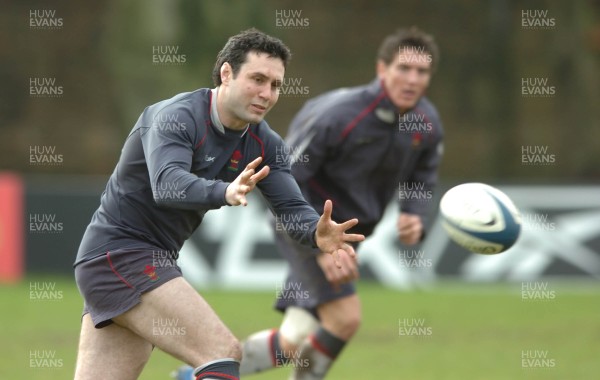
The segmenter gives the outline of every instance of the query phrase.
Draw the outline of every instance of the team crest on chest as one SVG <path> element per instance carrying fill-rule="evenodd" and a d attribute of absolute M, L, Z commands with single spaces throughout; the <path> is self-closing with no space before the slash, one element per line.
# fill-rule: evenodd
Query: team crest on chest
<path fill-rule="evenodd" d="M 423 138 L 422 134 L 418 132 L 416 132 L 412 134 L 412 144 L 413 148 L 416 148 L 420 146 Z"/>
<path fill-rule="evenodd" d="M 243 157 L 241 151 L 239 150 L 235 150 L 232 155 L 230 159 L 230 162 L 228 166 L 228 170 L 235 172 L 237 172 L 239 168 L 238 167 L 239 163 Z"/>

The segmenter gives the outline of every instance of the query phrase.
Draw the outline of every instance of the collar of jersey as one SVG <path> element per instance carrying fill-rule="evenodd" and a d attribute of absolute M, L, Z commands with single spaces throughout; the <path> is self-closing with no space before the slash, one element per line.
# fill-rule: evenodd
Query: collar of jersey
<path fill-rule="evenodd" d="M 214 127 L 223 135 L 238 135 L 240 138 L 244 136 L 248 130 L 249 124 L 245 128 L 242 133 L 229 129 L 230 128 L 225 129 L 225 127 L 220 120 L 217 109 L 217 102 L 218 88 L 211 89 L 212 97 L 211 105 L 210 114 L 211 121 Z"/>

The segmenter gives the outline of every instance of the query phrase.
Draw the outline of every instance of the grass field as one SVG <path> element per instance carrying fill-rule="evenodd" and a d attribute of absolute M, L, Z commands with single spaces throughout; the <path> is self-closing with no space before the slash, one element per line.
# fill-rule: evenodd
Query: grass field
<path fill-rule="evenodd" d="M 488 285 L 456 283 L 440 283 L 429 291 L 399 292 L 368 283 L 360 283 L 359 290 L 363 304 L 363 324 L 353 343 L 347 347 L 330 374 L 330 379 L 597 379 L 600 372 L 600 287 L 598 283 L 568 284 L 549 280 L 553 298 L 545 300 L 523 300 L 520 285 Z M 71 278 L 29 278 L 18 285 L 0 285 L 1 318 L 0 380 L 72 379 L 77 346 L 80 314 L 82 301 Z M 211 291 L 202 293 L 238 337 L 242 338 L 255 331 L 278 325 L 281 316 L 271 309 L 274 293 Z M 169 379 L 168 374 L 180 364 L 165 354 L 156 350 L 140 378 L 150 380 Z M 277 370 L 247 378 L 271 380 L 287 378 L 288 369 Z"/>

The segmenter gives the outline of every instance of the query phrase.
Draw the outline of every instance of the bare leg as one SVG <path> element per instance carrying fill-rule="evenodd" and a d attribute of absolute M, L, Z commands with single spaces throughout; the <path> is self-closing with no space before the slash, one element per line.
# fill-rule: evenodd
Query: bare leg
<path fill-rule="evenodd" d="M 299 361 L 290 377 L 294 380 L 320 380 L 324 378 L 335 360 L 345 345 L 352 337 L 360 326 L 361 312 L 359 297 L 356 294 L 323 304 L 318 307 L 318 312 L 321 322 L 321 328 L 307 338 L 300 347 Z"/>
<path fill-rule="evenodd" d="M 115 323 L 101 329 L 95 329 L 88 314 L 83 319 L 75 380 L 99 379 L 122 380 L 137 379 L 150 355 L 153 345 L 194 367 L 198 367 L 208 362 L 228 358 L 238 361 L 241 360 L 241 350 L 239 342 L 221 321 L 213 310 L 204 300 L 182 277 L 178 277 L 141 296 L 141 303 L 123 314 L 113 319 Z"/>
<path fill-rule="evenodd" d="M 96 329 L 93 324 L 90 315 L 83 316 L 75 376 L 75 380 L 97 379 L 116 380 L 132 380 L 137 379 L 150 356 L 153 347 L 150 343 L 123 327 L 113 324 L 101 329 Z"/>
<path fill-rule="evenodd" d="M 203 298 L 182 277 L 178 277 L 147 293 L 142 296 L 142 302 L 130 310 L 114 319 L 116 323 L 131 330 L 167 353 L 185 362 L 194 367 L 198 367 L 207 362 L 225 358 L 230 358 L 241 361 L 241 348 L 238 341 Z"/>

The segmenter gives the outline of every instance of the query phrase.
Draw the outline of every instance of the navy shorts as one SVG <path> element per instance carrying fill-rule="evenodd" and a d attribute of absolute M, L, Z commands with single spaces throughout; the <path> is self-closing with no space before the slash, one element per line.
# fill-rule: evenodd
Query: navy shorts
<path fill-rule="evenodd" d="M 113 323 L 112 318 L 120 315 L 129 310 L 141 302 L 141 295 L 152 290 L 169 281 L 182 275 L 181 270 L 177 265 L 176 258 L 162 253 L 164 250 L 154 249 L 143 250 L 115 250 L 90 260 L 78 264 L 75 268 L 75 277 L 78 288 L 84 299 L 83 315 L 89 313 L 96 328 L 101 328 Z"/>
<path fill-rule="evenodd" d="M 301 307 L 309 311 L 318 319 L 317 307 L 322 304 L 355 294 L 355 286 L 353 282 L 340 285 L 336 288 L 327 280 L 324 273 L 318 264 L 316 257 L 320 250 L 299 244 L 293 240 L 285 232 L 277 231 L 275 235 L 275 242 L 278 250 L 288 262 L 289 266 L 287 278 L 278 293 L 275 308 L 283 312 L 289 306 Z"/>

